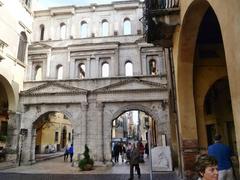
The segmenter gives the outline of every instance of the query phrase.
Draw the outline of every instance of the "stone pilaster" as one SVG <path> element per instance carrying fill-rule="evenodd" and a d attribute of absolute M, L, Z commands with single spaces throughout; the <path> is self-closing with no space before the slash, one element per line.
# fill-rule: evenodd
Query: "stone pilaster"
<path fill-rule="evenodd" d="M 16 161 L 17 159 L 18 143 L 19 135 L 20 117 L 20 113 L 13 112 L 9 112 L 8 115 L 9 118 L 8 123 L 8 127 L 7 142 L 7 146 L 6 144 L 7 150 L 7 161 Z"/>
<path fill-rule="evenodd" d="M 99 148 L 100 152 L 99 153 L 99 160 L 104 162 L 105 161 L 104 148 L 104 120 L 103 116 L 104 104 L 102 102 L 98 102 L 96 105 L 97 109 L 99 113 L 99 117 L 98 121 L 99 127 L 98 131 L 99 130 L 98 134 L 100 135 L 99 142 L 99 146 L 102 148 Z"/>
<path fill-rule="evenodd" d="M 35 163 L 36 159 L 35 161 L 35 152 L 36 140 L 37 132 L 36 134 L 36 129 L 32 129 L 31 134 L 31 144 L 30 159 L 30 164 L 31 164 Z"/>
<path fill-rule="evenodd" d="M 87 132 L 88 128 L 87 117 L 88 107 L 88 103 L 82 103 L 81 105 L 83 114 L 82 123 L 81 132 L 82 130 L 82 145 L 83 149 L 84 149 L 85 144 L 87 144 L 87 138 L 88 130 Z"/>

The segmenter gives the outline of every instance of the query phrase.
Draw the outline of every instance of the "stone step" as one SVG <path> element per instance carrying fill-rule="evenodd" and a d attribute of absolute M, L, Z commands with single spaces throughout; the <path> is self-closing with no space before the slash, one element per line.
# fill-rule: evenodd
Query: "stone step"
<path fill-rule="evenodd" d="M 32 174 L 12 173 L 6 173 L 0 172 L 0 180 L 22 180 L 20 179 L 29 180 L 64 180 L 68 179 L 75 180 L 126 180 L 130 177 L 129 176 L 128 174 Z M 153 180 L 180 180 L 180 178 L 178 178 L 174 172 L 171 172 L 169 173 L 153 174 Z M 150 180 L 150 178 L 149 174 L 143 174 L 140 179 L 143 180 Z M 135 175 L 134 179 L 138 179 L 137 175 Z"/>

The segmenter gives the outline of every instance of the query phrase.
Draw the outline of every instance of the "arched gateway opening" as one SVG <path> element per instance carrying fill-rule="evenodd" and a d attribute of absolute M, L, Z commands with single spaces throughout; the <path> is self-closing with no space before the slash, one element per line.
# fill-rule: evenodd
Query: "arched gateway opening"
<path fill-rule="evenodd" d="M 15 96 L 12 88 L 7 79 L 1 75 L 0 76 L 0 162 L 2 162 L 6 160 L 6 150 L 7 146 L 13 148 L 15 151 L 16 145 L 16 140 L 17 139 L 12 136 L 11 137 L 12 132 L 16 129 L 14 119 L 10 112 L 14 112 L 16 104 L 15 100 Z"/>
<path fill-rule="evenodd" d="M 179 109 L 180 127 L 182 142 L 182 155 L 184 166 L 184 170 L 191 170 L 194 161 L 197 154 L 203 152 L 207 151 L 208 145 L 213 142 L 212 137 L 216 133 L 220 133 L 224 138 L 224 142 L 229 145 L 234 149 L 235 139 L 234 121 L 232 113 L 231 97 L 229 91 L 228 73 L 227 70 L 224 43 L 222 37 L 220 25 L 217 17 L 213 9 L 207 1 L 203 0 L 201 1 L 194 1 L 186 13 L 183 22 L 180 39 L 177 81 L 178 86 L 177 88 Z"/>
<path fill-rule="evenodd" d="M 43 154 L 54 153 L 60 151 L 62 151 L 66 146 L 70 147 L 70 146 L 73 142 L 73 128 L 71 123 L 69 119 L 61 112 L 47 112 L 39 117 L 33 124 L 33 129 L 37 130 L 36 131 L 35 152 L 36 156 L 36 160 L 38 160 L 38 154 Z"/>
<path fill-rule="evenodd" d="M 144 148 L 146 144 L 148 141 L 148 129 L 151 129 L 151 137 L 150 139 L 152 147 L 157 145 L 157 138 L 158 134 L 156 128 L 157 128 L 156 123 L 156 122 L 151 116 L 146 113 L 142 111 L 136 110 L 131 110 L 123 113 L 115 119 L 112 122 L 112 138 L 111 142 L 112 156 L 112 161 L 116 163 L 120 163 L 129 161 L 127 156 L 121 156 L 121 150 L 122 152 L 124 148 L 127 152 L 127 149 L 134 143 L 141 143 L 141 145 L 143 145 L 141 160 L 144 161 L 144 155 L 145 153 Z M 119 153 L 120 150 L 120 155 Z M 115 157 L 118 156 L 117 158 Z"/>

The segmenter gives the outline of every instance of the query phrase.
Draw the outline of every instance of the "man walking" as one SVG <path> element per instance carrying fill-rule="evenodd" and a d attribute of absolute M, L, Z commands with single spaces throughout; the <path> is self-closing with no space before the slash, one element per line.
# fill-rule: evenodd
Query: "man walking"
<path fill-rule="evenodd" d="M 68 152 L 70 155 L 70 162 L 72 162 L 73 158 L 74 151 L 73 146 L 73 145 L 72 143 L 69 149 L 68 148 Z"/>
<path fill-rule="evenodd" d="M 140 153 L 139 152 L 139 147 L 136 147 L 134 143 L 133 146 L 133 147 L 130 157 L 130 176 L 129 180 L 133 180 L 134 178 L 134 176 L 133 171 L 135 166 L 135 168 L 137 172 L 139 180 L 141 176 L 139 164 Z"/>
<path fill-rule="evenodd" d="M 208 154 L 216 158 L 218 163 L 219 176 L 218 177 L 219 180 L 234 180 L 232 165 L 231 160 L 231 156 L 233 156 L 233 154 L 232 150 L 228 146 L 221 143 L 221 135 L 216 135 L 214 139 L 215 141 L 215 143 L 214 144 L 209 146 L 208 149 Z"/>

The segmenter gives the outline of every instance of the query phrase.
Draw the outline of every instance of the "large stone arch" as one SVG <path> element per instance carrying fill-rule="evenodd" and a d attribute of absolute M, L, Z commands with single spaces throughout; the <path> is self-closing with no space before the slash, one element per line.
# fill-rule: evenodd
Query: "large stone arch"
<path fill-rule="evenodd" d="M 133 110 L 137 110 L 142 111 L 146 113 L 152 117 L 154 118 L 152 119 L 158 120 L 158 116 L 153 112 L 155 111 L 152 111 L 152 109 L 148 107 L 141 104 L 130 104 L 122 107 L 113 114 L 112 120 L 116 119 L 117 118 L 122 114 L 125 112 Z"/>
<path fill-rule="evenodd" d="M 47 114 L 50 112 L 62 112 L 69 120 L 74 128 L 74 132 L 78 132 L 74 134 L 74 138 L 75 150 L 76 154 L 80 153 L 80 149 L 83 149 L 84 146 L 83 141 L 86 140 L 82 138 L 85 138 L 79 135 L 84 131 L 82 125 L 84 123 L 82 109 L 82 105 L 80 104 L 47 104 L 42 104 L 40 105 L 36 104 L 34 105 L 25 105 L 24 110 L 25 108 L 25 112 L 22 117 L 22 128 L 27 129 L 28 133 L 24 140 L 23 145 L 23 150 L 22 159 L 24 163 L 34 163 L 35 161 L 35 146 L 36 130 L 34 126 L 34 124 L 39 118 L 45 114 Z"/>
<path fill-rule="evenodd" d="M 8 110 L 11 111 L 15 112 L 16 110 L 17 105 L 16 98 L 13 88 L 9 81 L 3 76 L 0 73 L 0 83 L 2 83 L 3 87 L 4 87 L 7 94 L 8 100 Z"/>
<path fill-rule="evenodd" d="M 177 96 L 178 100 L 178 111 L 181 140 L 181 146 L 184 152 L 185 148 L 198 149 L 198 139 L 196 117 L 195 104 L 193 90 L 193 71 L 194 55 L 198 33 L 201 21 L 208 7 L 211 7 L 215 13 L 220 26 L 223 42 L 227 71 L 227 75 L 229 79 L 229 83 L 231 95 L 235 127 L 236 129 L 240 127 L 240 122 L 239 118 L 240 112 L 239 108 L 240 98 L 240 94 L 239 92 L 240 88 L 237 84 L 239 75 L 239 61 L 240 55 L 239 51 L 240 47 L 239 43 L 237 43 L 238 35 L 240 31 L 240 27 L 239 26 L 240 20 L 235 18 L 240 14 L 236 7 L 239 7 L 239 2 L 232 0 L 226 2 L 222 2 L 211 0 L 193 0 L 181 4 L 182 15 L 181 26 L 177 34 L 179 35 L 174 44 L 176 48 L 174 52 L 176 72 Z M 240 133 L 236 132 L 237 142 L 240 140 Z M 186 160 L 184 163 L 186 169 Z M 184 129 L 188 129 L 188 131 L 184 131 Z M 229 22 L 230 19 L 234 20 Z M 240 150 L 238 146 L 238 152 Z"/>
<path fill-rule="evenodd" d="M 157 144 L 160 145 L 162 143 L 160 135 L 162 134 L 166 134 L 167 140 L 167 144 L 168 142 L 171 147 L 170 141 L 171 143 L 171 137 L 170 124 L 168 106 L 168 102 L 165 100 L 159 100 L 161 101 L 147 102 L 139 102 L 123 103 L 125 102 L 119 103 L 108 103 L 104 104 L 104 152 L 105 160 L 111 160 L 111 137 L 112 121 L 117 118 L 122 114 L 125 112 L 133 110 L 138 110 L 144 112 L 150 116 L 156 121 L 156 125 L 157 133 L 159 136 L 157 139 Z"/>

